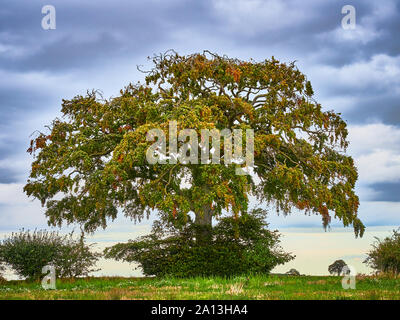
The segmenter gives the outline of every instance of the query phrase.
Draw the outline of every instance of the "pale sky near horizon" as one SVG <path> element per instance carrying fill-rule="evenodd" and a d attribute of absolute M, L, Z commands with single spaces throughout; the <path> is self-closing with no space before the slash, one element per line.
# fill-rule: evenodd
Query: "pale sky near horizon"
<path fill-rule="evenodd" d="M 341 259 L 354 268 L 355 272 L 363 274 L 370 274 L 373 270 L 363 263 L 370 248 L 371 243 L 375 241 L 374 237 L 383 238 L 391 234 L 394 226 L 381 226 L 368 228 L 362 238 L 355 238 L 351 230 L 345 230 L 344 228 L 336 227 L 330 230 L 324 231 L 319 228 L 281 228 L 281 246 L 286 252 L 290 252 L 296 255 L 295 259 L 283 265 L 278 266 L 271 271 L 274 273 L 284 273 L 293 268 L 306 275 L 329 275 L 328 266 L 335 260 Z M 98 232 L 94 235 L 87 238 L 88 243 L 96 243 L 95 247 L 96 251 L 100 252 L 105 248 L 113 245 L 118 242 L 124 242 L 128 240 L 145 234 L 151 230 L 149 225 L 127 227 L 124 231 L 115 231 L 122 229 L 111 230 L 104 232 Z M 96 276 L 114 276 L 133 277 L 142 276 L 140 269 L 136 269 L 137 265 L 124 262 L 117 262 L 113 260 L 100 259 L 96 266 L 101 270 L 92 274 Z M 4 276 L 9 279 L 18 279 L 17 275 L 8 269 Z M 0 239 L 6 236 L 10 233 L 0 233 Z"/>
<path fill-rule="evenodd" d="M 47 228 L 44 210 L 38 202 L 27 198 L 22 189 L 29 173 L 31 158 L 26 152 L 32 131 L 42 128 L 60 114 L 61 99 L 85 93 L 87 89 L 99 89 L 108 97 L 117 95 L 120 89 L 130 82 L 143 81 L 143 75 L 135 69 L 137 65 L 148 65 L 147 57 L 171 48 L 183 54 L 208 50 L 238 58 L 260 60 L 274 56 L 280 60 L 288 62 L 296 60 L 296 64 L 312 83 L 317 99 L 326 110 L 331 109 L 341 113 L 348 124 L 350 145 L 348 153 L 354 157 L 359 173 L 356 191 L 361 201 L 359 216 L 368 229 L 363 239 L 355 239 L 351 228 L 343 228 L 338 220 L 333 221 L 331 231 L 323 232 L 320 218 L 295 212 L 289 217 L 278 216 L 271 211 L 268 219 L 272 228 L 280 230 L 284 236 L 282 246 L 297 255 L 297 259 L 276 270 L 285 271 L 293 267 L 306 274 L 326 274 L 327 265 L 335 259 L 345 257 L 361 272 L 370 272 L 360 261 L 372 242 L 374 236 L 382 237 L 400 226 L 400 75 L 400 1 L 392 0 L 375 1 L 371 0 L 346 1 L 216 0 L 192 1 L 186 0 L 108 1 L 85 2 L 74 0 L 19 1 L 3 0 L 0 13 L 0 240 L 5 234 L 22 229 Z M 106 231 L 100 230 L 92 237 L 100 245 L 126 240 L 149 230 L 150 220 L 137 225 L 122 217 L 111 223 Z M 341 23 L 343 6 L 351 4 L 356 8 L 356 26 L 354 30 L 343 30 Z M 56 30 L 42 30 L 42 7 L 49 4 L 56 8 Z M 107 261 L 102 263 L 104 274 L 129 275 L 130 266 Z M 60 232 L 67 232 L 71 228 L 63 227 Z"/>

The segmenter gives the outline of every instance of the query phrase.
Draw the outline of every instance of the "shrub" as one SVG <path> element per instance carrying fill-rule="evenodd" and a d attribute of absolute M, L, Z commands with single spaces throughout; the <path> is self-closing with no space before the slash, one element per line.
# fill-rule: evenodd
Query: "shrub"
<path fill-rule="evenodd" d="M 393 234 L 381 240 L 375 236 L 376 242 L 372 244 L 372 249 L 367 254 L 367 258 L 364 262 L 372 268 L 380 272 L 398 274 L 400 274 L 400 227 L 397 231 L 393 229 Z"/>
<path fill-rule="evenodd" d="M 56 232 L 49 232 L 44 230 L 31 232 L 22 230 L 20 232 L 14 233 L 0 244 L 0 259 L 10 266 L 19 276 L 31 279 L 37 279 L 42 277 L 42 268 L 46 265 L 54 265 L 58 277 L 71 277 L 84 276 L 93 271 L 91 268 L 101 255 L 90 251 L 91 245 L 85 245 L 83 233 L 79 239 L 75 239 L 72 233 L 65 235 L 60 235 Z"/>
<path fill-rule="evenodd" d="M 105 250 L 105 257 L 130 262 L 138 263 L 144 274 L 149 275 L 163 276 L 168 275 L 179 277 L 204 276 L 229 276 L 253 273 L 269 273 L 275 266 L 293 260 L 294 256 L 284 252 L 279 245 L 279 235 L 277 231 L 269 231 L 264 220 L 265 214 L 263 210 L 259 209 L 237 218 L 222 218 L 218 224 L 212 229 L 212 236 L 209 243 L 196 243 L 196 234 L 198 234 L 198 227 L 191 223 L 179 229 L 166 221 L 156 221 L 150 234 L 129 242 L 117 244 Z"/>

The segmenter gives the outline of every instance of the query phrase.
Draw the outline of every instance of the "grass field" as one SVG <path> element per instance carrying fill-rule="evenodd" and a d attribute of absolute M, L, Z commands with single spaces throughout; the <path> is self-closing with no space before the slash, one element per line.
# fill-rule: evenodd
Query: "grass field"
<path fill-rule="evenodd" d="M 195 278 L 187 279 L 165 278 L 132 278 L 104 277 L 57 280 L 57 290 L 43 290 L 39 282 L 11 281 L 0 283 L 0 299 L 110 299 L 115 300 L 138 299 L 172 300 L 181 299 L 259 299 L 263 300 L 286 299 L 394 299 L 400 299 L 400 278 L 388 277 L 357 276 L 356 283 L 356 289 L 343 289 L 341 283 L 341 277 L 313 276 L 285 276 L 272 275 L 268 276 L 237 277 L 231 279 L 215 278 Z"/>

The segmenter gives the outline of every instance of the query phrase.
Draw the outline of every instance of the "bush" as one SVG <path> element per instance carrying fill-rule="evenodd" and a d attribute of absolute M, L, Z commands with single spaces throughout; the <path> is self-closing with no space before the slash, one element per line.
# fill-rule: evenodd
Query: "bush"
<path fill-rule="evenodd" d="M 38 279 L 42 277 L 42 268 L 46 265 L 53 265 L 56 270 L 57 277 L 72 277 L 85 276 L 92 272 L 91 268 L 99 258 L 100 254 L 91 252 L 91 245 L 85 245 L 83 235 L 78 239 L 74 239 L 73 233 L 66 235 L 60 235 L 56 232 L 49 232 L 44 230 L 31 232 L 23 230 L 17 233 L 13 233 L 0 244 L 0 259 L 11 267 L 19 276 L 31 279 Z"/>
<path fill-rule="evenodd" d="M 222 218 L 218 224 L 211 230 L 212 236 L 209 243 L 205 244 L 196 242 L 196 234 L 198 234 L 198 227 L 191 223 L 181 228 L 174 227 L 171 223 L 156 221 L 150 234 L 129 242 L 117 244 L 105 250 L 105 257 L 130 262 L 137 262 L 145 275 L 186 277 L 197 276 L 230 276 L 254 273 L 269 273 L 275 266 L 293 260 L 294 256 L 284 252 L 279 246 L 279 235 L 277 231 L 269 231 L 264 220 L 265 214 L 264 210 L 259 209 L 238 218 Z"/>
<path fill-rule="evenodd" d="M 400 274 L 400 227 L 397 231 L 393 229 L 393 234 L 383 240 L 376 238 L 376 242 L 372 246 L 373 248 L 367 254 L 367 258 L 364 262 L 372 268 L 380 272 L 398 274 Z"/>

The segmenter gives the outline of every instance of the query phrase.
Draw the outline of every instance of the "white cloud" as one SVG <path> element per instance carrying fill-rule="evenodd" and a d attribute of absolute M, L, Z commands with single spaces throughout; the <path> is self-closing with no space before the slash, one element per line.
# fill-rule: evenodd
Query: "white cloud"
<path fill-rule="evenodd" d="M 356 159 L 356 164 L 359 170 L 360 181 L 364 183 L 389 182 L 395 182 L 400 180 L 400 154 L 396 154 L 390 150 L 379 150 L 370 154 L 361 156 Z"/>
<path fill-rule="evenodd" d="M 380 150 L 385 147 L 391 150 L 396 151 L 400 153 L 400 128 L 391 125 L 387 125 L 382 123 L 372 123 L 374 124 L 360 125 L 351 125 L 348 127 L 349 131 L 349 139 L 351 143 L 349 149 L 350 152 L 354 155 L 359 155 L 368 154 L 373 151 Z"/>
<path fill-rule="evenodd" d="M 18 58 L 21 57 L 28 55 L 26 54 L 31 54 L 32 52 L 29 48 L 25 47 L 0 43 L 0 54 L 6 57 Z"/>
<path fill-rule="evenodd" d="M 346 89 L 350 92 L 354 91 L 354 89 L 363 91 L 368 90 L 380 91 L 381 92 L 390 90 L 391 94 L 395 91 L 400 93 L 400 56 L 393 57 L 383 54 L 379 54 L 373 56 L 369 61 L 361 61 L 340 67 L 339 68 L 325 65 L 318 65 L 311 68 L 311 74 L 313 81 L 323 88 L 337 88 Z"/>
<path fill-rule="evenodd" d="M 23 204 L 28 202 L 28 201 L 27 197 L 23 194 L 23 186 L 25 185 L 21 184 L 14 183 L 12 184 L 0 184 L 0 204 Z"/>
<path fill-rule="evenodd" d="M 400 180 L 400 128 L 379 123 L 374 124 L 351 126 L 349 128 L 349 138 L 350 144 L 349 153 L 355 157 L 355 162 L 359 172 L 359 179 L 361 184 L 368 184 L 380 182 L 394 182 Z"/>

